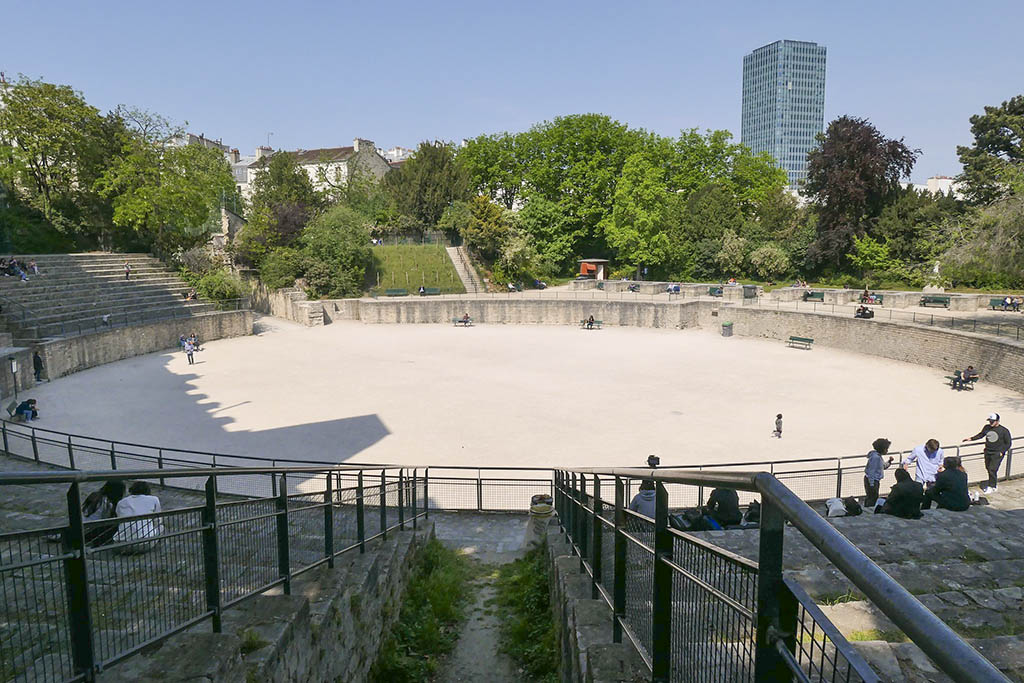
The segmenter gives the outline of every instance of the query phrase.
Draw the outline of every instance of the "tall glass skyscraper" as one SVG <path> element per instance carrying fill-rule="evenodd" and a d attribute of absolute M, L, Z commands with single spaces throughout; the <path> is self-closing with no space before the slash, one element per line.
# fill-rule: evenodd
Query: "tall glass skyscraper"
<path fill-rule="evenodd" d="M 816 144 L 816 135 L 823 131 L 826 58 L 826 48 L 813 42 L 781 40 L 759 48 L 743 58 L 743 84 L 741 141 L 755 153 L 769 152 L 788 174 L 790 187 L 797 187 L 806 179 L 806 155 Z"/>

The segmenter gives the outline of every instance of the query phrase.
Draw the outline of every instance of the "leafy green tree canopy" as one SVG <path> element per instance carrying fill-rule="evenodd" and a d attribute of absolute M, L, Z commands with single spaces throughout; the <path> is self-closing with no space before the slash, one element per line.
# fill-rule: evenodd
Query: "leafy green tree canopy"
<path fill-rule="evenodd" d="M 415 219 L 423 228 L 435 226 L 452 202 L 469 199 L 471 194 L 469 176 L 466 170 L 456 157 L 454 145 L 438 141 L 421 143 L 412 157 L 399 167 L 385 176 L 385 184 L 392 194 L 400 212 Z"/>
<path fill-rule="evenodd" d="M 987 204 L 1004 196 L 1011 190 L 1006 175 L 1008 167 L 1024 168 L 1024 95 L 1018 95 L 998 106 L 985 106 L 984 113 L 971 116 L 970 121 L 974 144 L 970 146 L 959 146 L 957 150 L 963 169 L 960 179 L 965 186 L 966 192 L 974 203 Z"/>

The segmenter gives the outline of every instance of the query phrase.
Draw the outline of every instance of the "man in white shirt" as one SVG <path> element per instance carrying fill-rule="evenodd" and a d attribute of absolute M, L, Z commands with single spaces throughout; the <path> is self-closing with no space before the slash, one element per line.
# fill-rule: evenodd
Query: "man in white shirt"
<path fill-rule="evenodd" d="M 902 465 L 905 470 L 910 463 L 915 463 L 915 480 L 926 487 L 934 486 L 936 475 L 943 462 L 944 452 L 939 443 L 936 439 L 929 439 L 926 443 L 915 448 Z"/>
<path fill-rule="evenodd" d="M 116 504 L 116 518 L 128 518 L 144 515 L 148 515 L 161 512 L 160 500 L 152 494 L 149 486 L 146 482 L 138 481 L 133 483 L 129 490 L 130 495 L 123 498 Z M 143 540 L 161 535 L 163 531 L 163 524 L 160 518 L 149 518 L 138 520 L 121 522 L 113 539 L 115 543 L 128 541 Z M 130 553 L 144 552 L 153 548 L 154 544 L 139 544 L 125 547 L 121 552 Z"/>

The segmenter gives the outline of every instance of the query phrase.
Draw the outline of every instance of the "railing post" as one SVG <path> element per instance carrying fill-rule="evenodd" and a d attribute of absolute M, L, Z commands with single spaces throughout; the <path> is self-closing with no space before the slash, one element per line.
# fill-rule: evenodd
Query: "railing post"
<path fill-rule="evenodd" d="M 110 459 L 111 469 L 117 471 L 116 455 L 115 446 L 114 442 L 111 442 L 110 451 Z"/>
<path fill-rule="evenodd" d="M 603 523 L 602 519 L 603 507 L 600 497 L 601 486 L 599 475 L 595 475 L 593 485 L 593 514 L 592 537 L 592 567 L 593 571 L 592 592 L 592 599 L 598 599 L 599 595 L 598 586 L 602 580 L 602 543 Z"/>
<path fill-rule="evenodd" d="M 281 478 L 280 490 L 277 500 L 277 534 L 279 578 L 283 579 L 283 590 L 286 595 L 291 595 L 288 525 L 288 499 L 286 474 L 282 473 Z"/>
<path fill-rule="evenodd" d="M 0 422 L 0 431 L 2 431 L 3 447 L 5 454 L 10 454 L 9 448 L 8 437 L 6 425 L 6 421 L 2 421 L 4 422 Z"/>
<path fill-rule="evenodd" d="M 383 540 L 386 540 L 387 536 L 386 489 L 386 470 L 382 470 L 381 475 L 380 517 L 380 526 Z"/>
<path fill-rule="evenodd" d="M 483 510 L 482 479 L 481 472 L 478 468 L 477 485 L 477 511 L 480 512 Z"/>
<path fill-rule="evenodd" d="M 672 568 L 666 562 L 672 560 L 673 538 L 669 530 L 668 519 L 668 498 L 667 491 L 662 483 L 658 482 L 656 493 L 656 512 L 655 516 L 653 589 L 652 594 L 652 680 L 656 682 L 665 682 L 669 680 L 671 665 Z"/>
<path fill-rule="evenodd" d="M 412 519 L 413 529 L 417 530 L 417 493 L 416 489 L 417 483 L 417 477 L 418 471 L 414 467 L 411 483 L 411 491 L 410 493 L 411 497 Z"/>
<path fill-rule="evenodd" d="M 31 441 L 33 452 L 34 460 L 37 462 L 40 462 L 38 446 L 35 429 L 33 428 L 31 431 Z"/>
<path fill-rule="evenodd" d="M 67 449 L 69 461 L 69 468 L 73 470 L 77 469 L 75 465 L 74 454 L 72 442 L 72 438 L 69 434 L 67 445 Z"/>
<path fill-rule="evenodd" d="M 324 498 L 324 526 L 325 544 L 324 549 L 328 567 L 334 568 L 334 539 L 333 510 L 334 506 L 333 493 L 333 477 L 329 471 L 326 475 L 326 482 Z"/>
<path fill-rule="evenodd" d="M 67 598 L 72 660 L 75 672 L 84 674 L 87 681 L 93 681 L 96 670 L 88 587 L 86 544 L 81 505 L 79 484 L 75 482 L 70 485 L 67 494 L 67 501 L 69 525 L 64 534 L 64 550 L 73 556 L 64 561 L 65 587 Z"/>
<path fill-rule="evenodd" d="M 158 449 L 158 469 L 162 470 L 164 468 L 163 459 L 163 454 L 162 449 Z M 165 487 L 165 479 L 162 477 L 159 479 L 161 487 Z"/>
<path fill-rule="evenodd" d="M 781 637 L 793 637 L 792 629 L 787 633 L 783 630 L 781 600 L 782 593 L 786 590 L 783 581 L 783 545 L 785 521 L 781 510 L 766 497 L 762 497 L 758 560 L 755 655 L 755 681 L 789 680 L 790 674 L 784 660 L 775 648 L 775 642 Z"/>
<path fill-rule="evenodd" d="M 357 475 L 356 508 L 357 534 L 359 543 L 360 553 L 365 553 L 365 529 L 364 504 L 363 471 L 360 469 Z"/>
<path fill-rule="evenodd" d="M 221 618 L 218 529 L 216 523 L 216 476 L 209 476 L 205 487 L 206 499 L 201 518 L 203 528 L 202 537 L 204 564 L 206 603 L 207 609 L 212 612 L 212 628 L 214 633 L 220 633 L 222 629 Z"/>
<path fill-rule="evenodd" d="M 837 475 L 836 494 L 836 498 L 842 498 L 842 463 L 841 459 L 837 458 L 836 462 L 837 464 L 836 477 Z"/>
<path fill-rule="evenodd" d="M 577 533 L 576 522 L 577 515 L 576 504 L 576 480 L 577 474 L 573 472 L 569 474 L 569 489 L 566 499 L 566 509 L 568 520 L 567 531 L 570 541 L 570 555 L 576 554 Z"/>
<path fill-rule="evenodd" d="M 398 507 L 399 527 L 400 531 L 405 529 L 404 492 L 405 482 L 404 469 L 399 469 L 397 494 L 398 498 Z"/>
<path fill-rule="evenodd" d="M 588 511 L 586 505 L 586 476 L 580 473 L 578 498 L 580 514 L 578 520 L 578 543 L 580 550 L 580 564 L 581 572 L 584 568 L 584 563 L 590 556 L 590 546 L 588 538 Z"/>
<path fill-rule="evenodd" d="M 425 469 L 423 478 L 424 498 L 423 496 L 424 517 L 429 520 L 429 496 L 428 492 L 429 474 L 429 467 Z"/>
<path fill-rule="evenodd" d="M 625 617 L 626 593 L 626 560 L 627 552 L 626 539 L 624 534 L 625 520 L 625 486 L 621 477 L 615 476 L 615 504 L 614 567 L 613 608 L 613 642 L 622 643 L 622 621 Z"/>

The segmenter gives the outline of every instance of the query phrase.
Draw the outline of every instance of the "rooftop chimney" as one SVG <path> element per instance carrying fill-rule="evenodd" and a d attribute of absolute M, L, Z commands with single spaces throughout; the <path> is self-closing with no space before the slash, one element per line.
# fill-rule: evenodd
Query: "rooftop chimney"
<path fill-rule="evenodd" d="M 365 139 L 354 138 L 353 143 L 353 148 L 356 153 L 358 153 L 362 147 L 363 149 L 371 152 L 376 149 L 373 141 Z"/>

